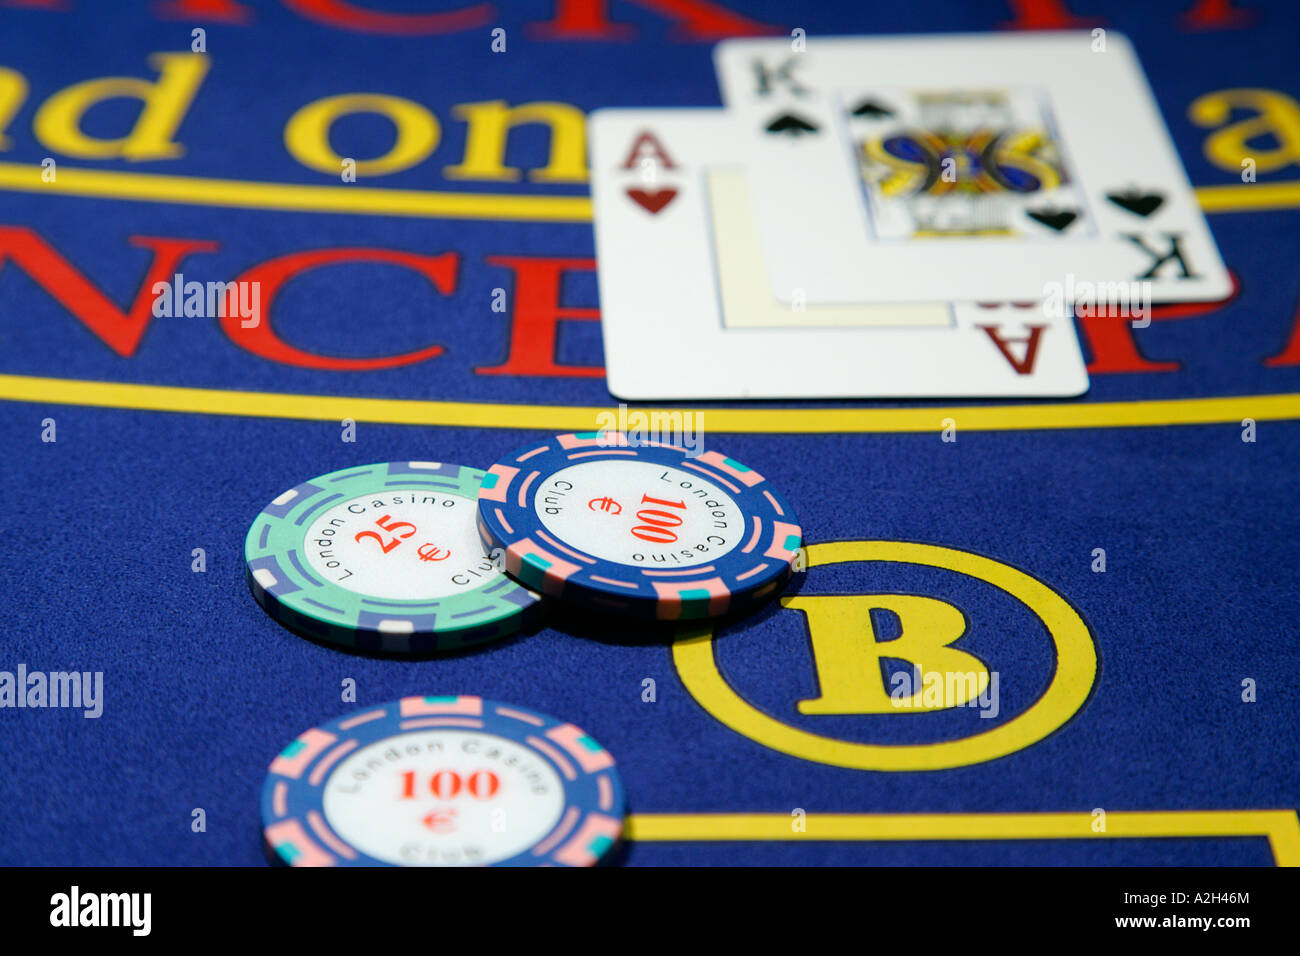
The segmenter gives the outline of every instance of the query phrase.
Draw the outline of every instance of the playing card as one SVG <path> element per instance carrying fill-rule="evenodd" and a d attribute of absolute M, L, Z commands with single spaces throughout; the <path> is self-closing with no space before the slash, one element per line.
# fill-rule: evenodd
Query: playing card
<path fill-rule="evenodd" d="M 1073 396 L 1087 390 L 1087 377 L 1071 318 L 1038 305 L 912 304 L 818 306 L 782 303 L 775 300 L 755 232 L 755 220 L 735 121 L 721 110 L 598 110 L 588 119 L 602 326 L 609 388 L 614 395 L 627 400 L 854 397 Z"/>
<path fill-rule="evenodd" d="M 1027 35 L 808 39 L 802 52 L 785 39 L 741 39 L 722 42 L 714 53 L 725 101 L 737 117 L 775 295 L 783 301 L 846 302 L 1040 298 L 1069 283 L 1074 290 L 1125 282 L 1124 294 L 1150 302 L 1211 301 L 1228 296 L 1232 285 L 1131 46 L 1123 36 L 1110 31 Z"/>

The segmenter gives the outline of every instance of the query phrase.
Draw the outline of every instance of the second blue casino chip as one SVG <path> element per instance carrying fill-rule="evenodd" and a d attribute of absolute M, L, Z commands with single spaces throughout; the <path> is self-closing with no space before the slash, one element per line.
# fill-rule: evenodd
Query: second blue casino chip
<path fill-rule="evenodd" d="M 504 549 L 507 571 L 529 587 L 574 604 L 639 617 L 672 620 L 711 618 L 748 609 L 778 593 L 789 577 L 801 547 L 801 530 L 790 505 L 759 472 L 714 450 L 695 454 L 675 445 L 631 440 L 622 432 L 563 434 L 524 447 L 491 467 L 479 492 L 479 530 L 487 547 Z"/>
<path fill-rule="evenodd" d="M 263 789 L 261 805 L 264 844 L 277 861 L 295 866 L 590 866 L 606 860 L 621 840 L 625 796 L 613 756 L 578 726 L 518 706 L 472 696 L 408 697 L 359 710 L 302 733 L 272 761 Z"/>

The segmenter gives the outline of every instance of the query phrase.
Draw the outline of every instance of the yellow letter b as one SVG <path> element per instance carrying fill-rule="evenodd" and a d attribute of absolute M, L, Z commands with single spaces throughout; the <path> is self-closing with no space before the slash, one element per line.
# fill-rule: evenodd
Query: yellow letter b
<path fill-rule="evenodd" d="M 978 696 L 988 684 L 989 671 L 982 661 L 971 653 L 949 647 L 966 633 L 966 618 L 956 606 L 933 598 L 912 595 L 876 594 L 854 595 L 796 596 L 782 600 L 783 605 L 805 614 L 821 696 L 800 701 L 797 707 L 802 714 L 833 715 L 902 713 L 945 709 L 964 705 Z M 892 700 L 881 663 L 886 657 L 910 662 L 922 678 L 910 696 Z M 884 641 L 878 640 L 870 613 L 879 610 L 894 612 L 902 625 L 899 637 Z"/>

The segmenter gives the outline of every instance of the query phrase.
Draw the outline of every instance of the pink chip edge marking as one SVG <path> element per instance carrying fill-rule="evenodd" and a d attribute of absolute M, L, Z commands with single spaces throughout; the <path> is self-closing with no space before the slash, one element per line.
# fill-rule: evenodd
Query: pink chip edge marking
<path fill-rule="evenodd" d="M 535 726 L 539 727 L 544 725 L 545 721 L 541 718 L 535 715 L 517 710 L 507 707 L 498 707 L 494 710 L 499 715 Z"/>
<path fill-rule="evenodd" d="M 276 782 L 273 788 L 272 795 L 272 808 L 276 817 L 284 817 L 287 813 L 287 803 L 288 785 L 286 781 L 281 780 Z"/>
<path fill-rule="evenodd" d="M 509 488 L 519 470 L 510 466 L 499 464 L 495 464 L 487 472 L 497 477 L 495 484 L 490 488 L 480 484 L 479 499 L 497 502 L 503 502 L 507 499 Z"/>
<path fill-rule="evenodd" d="M 765 562 L 735 577 L 737 581 L 744 581 L 749 577 L 757 575 L 764 572 L 768 569 L 769 565 Z"/>
<path fill-rule="evenodd" d="M 598 575 L 591 575 L 589 579 L 592 583 L 598 583 L 611 585 L 634 590 L 638 587 L 638 583 L 617 580 Z"/>
<path fill-rule="evenodd" d="M 784 542 L 792 535 L 802 540 L 802 531 L 799 525 L 780 522 L 774 522 L 770 547 L 763 553 L 767 557 L 779 559 L 789 562 L 794 558 L 797 553 L 786 548 Z"/>
<path fill-rule="evenodd" d="M 687 582 L 651 582 L 655 589 L 657 596 L 658 618 L 665 620 L 676 620 L 680 618 L 682 610 L 681 592 L 685 590 L 705 590 L 709 595 L 709 616 L 718 616 L 724 613 L 729 605 L 732 593 L 724 580 L 716 577 L 711 579 L 695 580 Z"/>
<path fill-rule="evenodd" d="M 325 755 L 312 769 L 308 782 L 313 786 L 318 786 L 335 763 L 358 746 L 359 742 L 355 739 L 348 739 L 342 741 L 339 745 Z"/>
<path fill-rule="evenodd" d="M 336 735 L 318 728 L 312 728 L 299 735 L 297 741 L 304 746 L 292 757 L 286 757 L 283 753 L 274 758 L 270 766 L 270 772 L 293 779 L 299 779 L 311 763 L 322 753 L 339 739 Z"/>
<path fill-rule="evenodd" d="M 786 513 L 781 504 L 776 497 L 769 489 L 764 489 L 762 493 L 779 516 L 785 517 Z"/>
<path fill-rule="evenodd" d="M 473 718 L 443 717 L 427 717 L 425 718 L 416 718 L 402 721 L 399 727 L 402 731 L 435 727 L 458 727 L 474 729 L 482 729 L 483 721 Z"/>
<path fill-rule="evenodd" d="M 540 472 L 534 470 L 529 472 L 527 476 L 519 485 L 517 497 L 516 506 L 523 510 L 527 510 L 528 506 L 528 494 L 530 489 L 540 476 Z"/>
<path fill-rule="evenodd" d="M 625 433 L 615 431 L 611 432 L 597 432 L 594 437 L 585 438 L 576 433 L 572 433 L 557 435 L 554 440 L 560 448 L 566 450 L 582 448 L 589 448 L 595 446 L 601 448 L 622 448 L 628 446 L 628 440 Z"/>
<path fill-rule="evenodd" d="M 340 730 L 350 730 L 355 727 L 376 720 L 381 719 L 387 716 L 387 712 L 381 708 L 356 715 L 340 721 L 339 726 Z"/>
<path fill-rule="evenodd" d="M 598 861 L 598 857 L 589 850 L 590 846 L 597 838 L 604 837 L 609 839 L 611 843 L 618 841 L 622 830 L 621 822 L 611 817 L 597 813 L 589 813 L 569 841 L 554 854 L 554 859 L 569 866 L 594 866 Z"/>
<path fill-rule="evenodd" d="M 737 496 L 741 493 L 741 489 L 738 484 L 728 481 L 724 475 L 697 465 L 692 460 L 686 459 L 681 464 L 682 468 L 691 470 L 699 473 L 729 490 L 732 494 Z"/>
<path fill-rule="evenodd" d="M 521 569 L 528 555 L 535 555 L 542 559 L 547 565 L 543 573 L 543 591 L 552 596 L 562 595 L 566 580 L 582 568 L 578 565 L 564 560 L 559 556 L 540 546 L 531 539 L 523 539 L 513 543 L 506 549 L 507 563 L 507 570 L 517 576 L 521 576 Z"/>
<path fill-rule="evenodd" d="M 602 448 L 590 451 L 582 452 L 576 452 L 567 456 L 571 460 L 577 460 L 597 456 L 617 456 L 631 458 L 637 457 L 636 451 L 632 449 L 625 449 L 614 447 L 609 448 Z"/>
<path fill-rule="evenodd" d="M 544 444 L 528 450 L 516 456 L 514 460 L 521 463 L 526 461 L 530 458 L 548 451 L 548 446 Z"/>
<path fill-rule="evenodd" d="M 429 715 L 464 715 L 477 717 L 482 715 L 483 710 L 481 697 L 470 695 L 465 695 L 444 699 L 431 700 L 420 696 L 410 696 L 402 698 L 399 703 L 401 717 L 411 717 Z"/>
<path fill-rule="evenodd" d="M 537 537 L 551 547 L 577 560 L 589 565 L 593 565 L 597 562 L 592 558 L 565 545 L 544 530 L 538 529 L 535 533 Z"/>
<path fill-rule="evenodd" d="M 580 739 L 591 736 L 572 723 L 553 728 L 546 732 L 546 736 L 557 743 L 571 756 L 585 772 L 592 773 L 606 769 L 614 764 L 613 756 L 606 750 L 593 751 L 583 746 Z"/>
<path fill-rule="evenodd" d="M 728 466 L 726 456 L 719 453 L 706 451 L 697 458 L 727 474 L 748 487 L 753 487 L 764 482 L 763 476 L 752 469 L 745 471 L 739 471 Z"/>
<path fill-rule="evenodd" d="M 336 836 L 321 813 L 313 810 L 308 812 L 307 819 L 309 825 L 318 838 L 341 858 L 352 860 L 358 858 L 359 853 Z"/>
<path fill-rule="evenodd" d="M 578 772 L 571 762 L 558 750 L 544 739 L 530 734 L 526 739 L 528 743 L 548 756 L 562 773 L 567 780 L 572 781 L 578 779 Z"/>
<path fill-rule="evenodd" d="M 712 574 L 716 572 L 716 565 L 708 564 L 693 567 L 673 570 L 658 570 L 650 568 L 644 568 L 638 569 L 640 576 L 653 579 L 691 577 Z"/>
<path fill-rule="evenodd" d="M 305 867 L 318 867 L 331 866 L 336 863 L 336 859 L 319 846 L 303 827 L 298 819 L 290 818 L 266 827 L 263 832 L 265 838 L 272 848 L 287 844 L 298 850 L 298 857 L 291 865 Z"/>
<path fill-rule="evenodd" d="M 577 822 L 581 812 L 575 807 L 569 807 L 555 828 L 546 838 L 535 845 L 531 851 L 536 855 L 543 855 L 549 853 L 552 848 L 562 842 Z"/>

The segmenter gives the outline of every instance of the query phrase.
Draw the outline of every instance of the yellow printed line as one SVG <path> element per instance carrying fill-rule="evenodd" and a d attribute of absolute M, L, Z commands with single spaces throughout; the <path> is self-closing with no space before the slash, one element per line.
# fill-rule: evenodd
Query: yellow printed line
<path fill-rule="evenodd" d="M 615 406 L 527 405 L 252 392 L 5 375 L 0 375 L 0 400 L 168 412 L 337 422 L 346 419 L 382 424 L 523 429 L 550 431 L 590 431 L 599 427 L 598 415 L 608 416 Z M 959 431 L 999 431 L 1195 425 L 1300 419 L 1300 393 L 1127 402 L 916 408 L 760 408 L 724 407 L 695 410 L 704 429 L 716 433 L 810 434 L 833 433 L 920 433 L 941 431 L 944 419 L 953 419 Z"/>
<path fill-rule="evenodd" d="M 673 841 L 696 842 L 731 841 L 898 841 L 1266 837 L 1278 866 L 1300 866 L 1300 819 L 1292 810 L 1137 811 L 1107 811 L 1104 832 L 1094 832 L 1092 814 L 1086 811 L 1058 813 L 925 814 L 807 814 L 804 832 L 794 832 L 790 814 L 639 814 L 628 817 L 626 835 L 630 841 Z"/>
<path fill-rule="evenodd" d="M 1300 207 L 1300 181 L 1239 184 L 1199 187 L 1194 190 L 1202 209 L 1207 212 L 1236 212 Z"/>
<path fill-rule="evenodd" d="M 511 221 L 590 222 L 591 204 L 588 196 L 546 196 L 402 190 L 345 185 L 307 185 L 78 169 L 59 166 L 55 183 L 42 182 L 40 167 L 0 162 L 0 189 L 58 195 L 134 200 L 267 210 Z"/>
<path fill-rule="evenodd" d="M 266 210 L 408 216 L 417 217 L 513 221 L 588 222 L 592 217 L 591 201 L 587 196 L 545 196 L 405 190 L 346 185 L 309 185 L 58 167 L 56 182 L 43 183 L 41 166 L 0 162 L 0 190 Z M 1300 207 L 1300 182 L 1275 182 L 1199 187 L 1194 191 L 1206 212 L 1227 212 Z"/>

